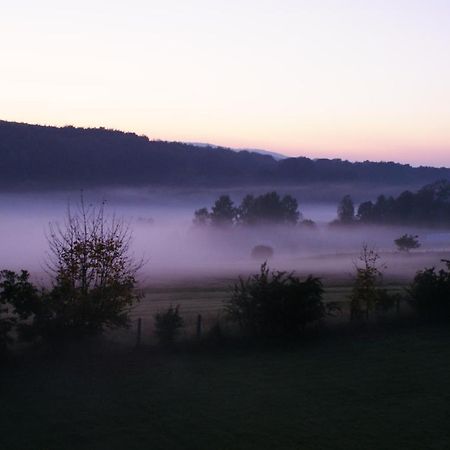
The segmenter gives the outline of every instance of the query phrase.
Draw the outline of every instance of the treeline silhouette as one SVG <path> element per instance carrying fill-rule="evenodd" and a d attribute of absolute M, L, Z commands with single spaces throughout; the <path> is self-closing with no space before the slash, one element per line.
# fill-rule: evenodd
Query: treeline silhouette
<path fill-rule="evenodd" d="M 409 184 L 428 183 L 438 179 L 450 179 L 450 169 L 425 167 L 416 168 L 391 162 L 364 162 L 354 163 L 337 159 L 310 159 L 305 157 L 291 158 L 277 161 L 270 156 L 248 151 L 235 152 L 229 149 L 212 147 L 201 147 L 182 143 L 151 140 L 144 136 L 101 128 L 52 127 L 0 121 L 0 186 L 4 188 L 84 188 L 102 186 L 147 186 L 151 185 L 170 186 L 237 186 L 262 185 L 280 186 L 313 183 L 321 184 L 333 182 Z"/>
<path fill-rule="evenodd" d="M 360 204 L 356 211 L 351 195 L 346 195 L 337 206 L 338 217 L 332 224 L 337 225 L 362 224 L 403 225 L 450 225 L 450 182 L 446 180 L 441 180 L 424 186 L 416 192 L 405 191 L 396 197 L 380 195 L 375 201 L 366 201 Z"/>
<path fill-rule="evenodd" d="M 296 199 L 290 195 L 280 196 L 277 192 L 273 191 L 258 196 L 246 195 L 237 207 L 228 195 L 223 195 L 218 198 L 210 210 L 204 207 L 195 211 L 193 221 L 195 225 L 200 226 L 210 225 L 218 227 L 224 227 L 236 225 L 245 225 L 249 226 L 262 225 L 295 225 L 299 223 L 306 225 L 313 226 L 313 222 L 309 220 L 303 220 L 303 217 L 298 208 L 298 203 Z"/>

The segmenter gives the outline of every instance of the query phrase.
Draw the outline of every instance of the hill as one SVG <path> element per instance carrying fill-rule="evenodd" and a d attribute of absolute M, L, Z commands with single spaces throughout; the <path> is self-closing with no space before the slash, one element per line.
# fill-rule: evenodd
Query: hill
<path fill-rule="evenodd" d="M 82 188 L 112 186 L 138 187 L 155 185 L 160 186 L 194 187 L 271 186 L 285 186 L 334 183 L 379 183 L 395 185 L 421 185 L 440 179 L 450 179 L 450 168 L 416 167 L 390 162 L 351 162 L 338 159 L 311 159 L 304 157 L 276 160 L 272 156 L 248 151 L 237 151 L 209 146 L 203 147 L 185 143 L 151 140 L 145 136 L 101 128 L 55 127 L 0 121 L 0 189 L 27 189 Z"/>

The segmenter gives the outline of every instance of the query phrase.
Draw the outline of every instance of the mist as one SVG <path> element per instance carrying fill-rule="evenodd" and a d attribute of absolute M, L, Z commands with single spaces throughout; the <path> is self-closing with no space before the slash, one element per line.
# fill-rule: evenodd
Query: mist
<path fill-rule="evenodd" d="M 137 259 L 143 259 L 145 263 L 140 273 L 140 282 L 144 285 L 175 282 L 182 279 L 229 278 L 256 272 L 263 261 L 252 258 L 251 251 L 257 244 L 273 247 L 274 255 L 267 261 L 272 269 L 298 272 L 305 275 L 310 273 L 326 278 L 347 279 L 352 273 L 363 243 L 377 250 L 386 266 L 385 275 L 392 278 L 411 278 L 416 271 L 428 266 L 438 266 L 450 249 L 450 231 L 409 227 L 358 226 L 349 228 L 329 227 L 328 223 L 336 217 L 336 205 L 324 202 L 300 203 L 299 208 L 304 217 L 315 221 L 318 228 L 280 226 L 242 227 L 230 229 L 199 228 L 192 225 L 193 210 L 211 204 L 217 193 L 208 191 L 179 193 L 167 190 L 148 193 L 141 191 L 90 191 L 83 194 L 86 202 L 94 205 L 106 199 L 106 213 L 122 217 L 132 233 L 132 252 Z M 45 268 L 48 248 L 46 235 L 50 221 L 63 224 L 69 203 L 75 207 L 81 197 L 79 191 L 39 194 L 0 194 L 0 207 L 2 214 L 0 225 L 0 267 L 14 270 L 27 269 L 35 280 L 46 280 Z M 409 255 L 401 254 L 395 249 L 394 239 L 405 233 L 418 234 L 422 246 Z"/>

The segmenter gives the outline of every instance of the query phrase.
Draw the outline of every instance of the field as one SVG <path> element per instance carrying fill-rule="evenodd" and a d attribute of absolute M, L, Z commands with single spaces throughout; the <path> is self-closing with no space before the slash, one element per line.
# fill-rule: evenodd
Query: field
<path fill-rule="evenodd" d="M 107 352 L 90 349 L 55 357 L 30 356 L 2 369 L 0 377 L 0 448 L 6 450 L 24 450 L 205 449 L 321 449 L 448 449 L 450 445 L 450 377 L 450 333 L 448 329 L 417 326 L 354 336 L 327 336 L 289 345 L 275 344 L 241 346 L 165 355 L 145 350 L 138 352 L 111 349 Z"/>
<path fill-rule="evenodd" d="M 182 338 L 193 337 L 197 315 L 202 314 L 205 332 L 218 318 L 224 325 L 223 304 L 236 277 L 156 282 L 145 287 L 143 299 L 133 311 L 131 330 L 113 334 L 104 341 L 55 352 L 41 348 L 13 358 L 0 372 L 0 450 L 39 450 L 190 449 L 195 450 L 308 449 L 450 449 L 450 377 L 450 329 L 420 325 L 414 322 L 378 323 L 374 320 L 367 328 L 347 332 L 331 326 L 321 333 L 312 332 L 298 342 L 249 342 L 233 340 L 200 345 L 190 344 L 172 352 L 165 352 L 146 345 L 135 350 L 137 318 L 142 318 L 144 345 L 153 343 L 153 313 L 179 303 L 186 324 Z M 340 302 L 344 308 L 351 290 L 349 277 L 324 277 L 325 301 Z M 404 290 L 405 284 L 401 279 L 387 279 L 385 285 L 391 292 Z M 338 321 L 347 322 L 349 317 L 344 314 Z"/>
<path fill-rule="evenodd" d="M 131 344 L 135 343 L 137 322 L 140 317 L 142 321 L 142 341 L 149 344 L 154 343 L 153 328 L 153 316 L 156 312 L 165 310 L 171 305 L 180 305 L 180 313 L 185 321 L 185 326 L 182 332 L 181 338 L 190 338 L 195 334 L 196 324 L 198 314 L 202 315 L 203 330 L 207 332 L 215 323 L 220 322 L 221 326 L 230 329 L 230 325 L 224 315 L 224 303 L 230 296 L 230 290 L 237 278 L 237 276 L 228 278 L 188 279 L 173 281 L 167 284 L 162 282 L 146 287 L 143 292 L 144 296 L 131 313 L 131 329 L 114 333 L 113 337 Z M 332 275 L 324 278 L 324 302 L 337 302 L 343 310 L 343 315 L 334 319 L 328 318 L 327 322 L 348 321 L 348 303 L 352 287 L 350 277 Z M 383 286 L 391 293 L 397 292 L 403 293 L 406 285 L 404 280 L 394 279 L 388 279 Z M 407 304 L 401 303 L 401 312 L 407 311 Z"/>

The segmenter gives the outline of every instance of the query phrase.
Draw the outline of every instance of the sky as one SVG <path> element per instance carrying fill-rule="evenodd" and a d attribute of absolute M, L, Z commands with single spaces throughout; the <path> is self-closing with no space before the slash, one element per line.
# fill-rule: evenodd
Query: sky
<path fill-rule="evenodd" d="M 75 2 L 2 0 L 0 19 L 0 119 L 52 125 L 101 126 L 144 134 L 153 139 L 205 142 L 239 148 L 261 148 L 286 154 L 359 160 L 388 160 L 438 166 L 450 166 L 450 2 L 446 0 L 172 0 L 79 0 Z"/>

